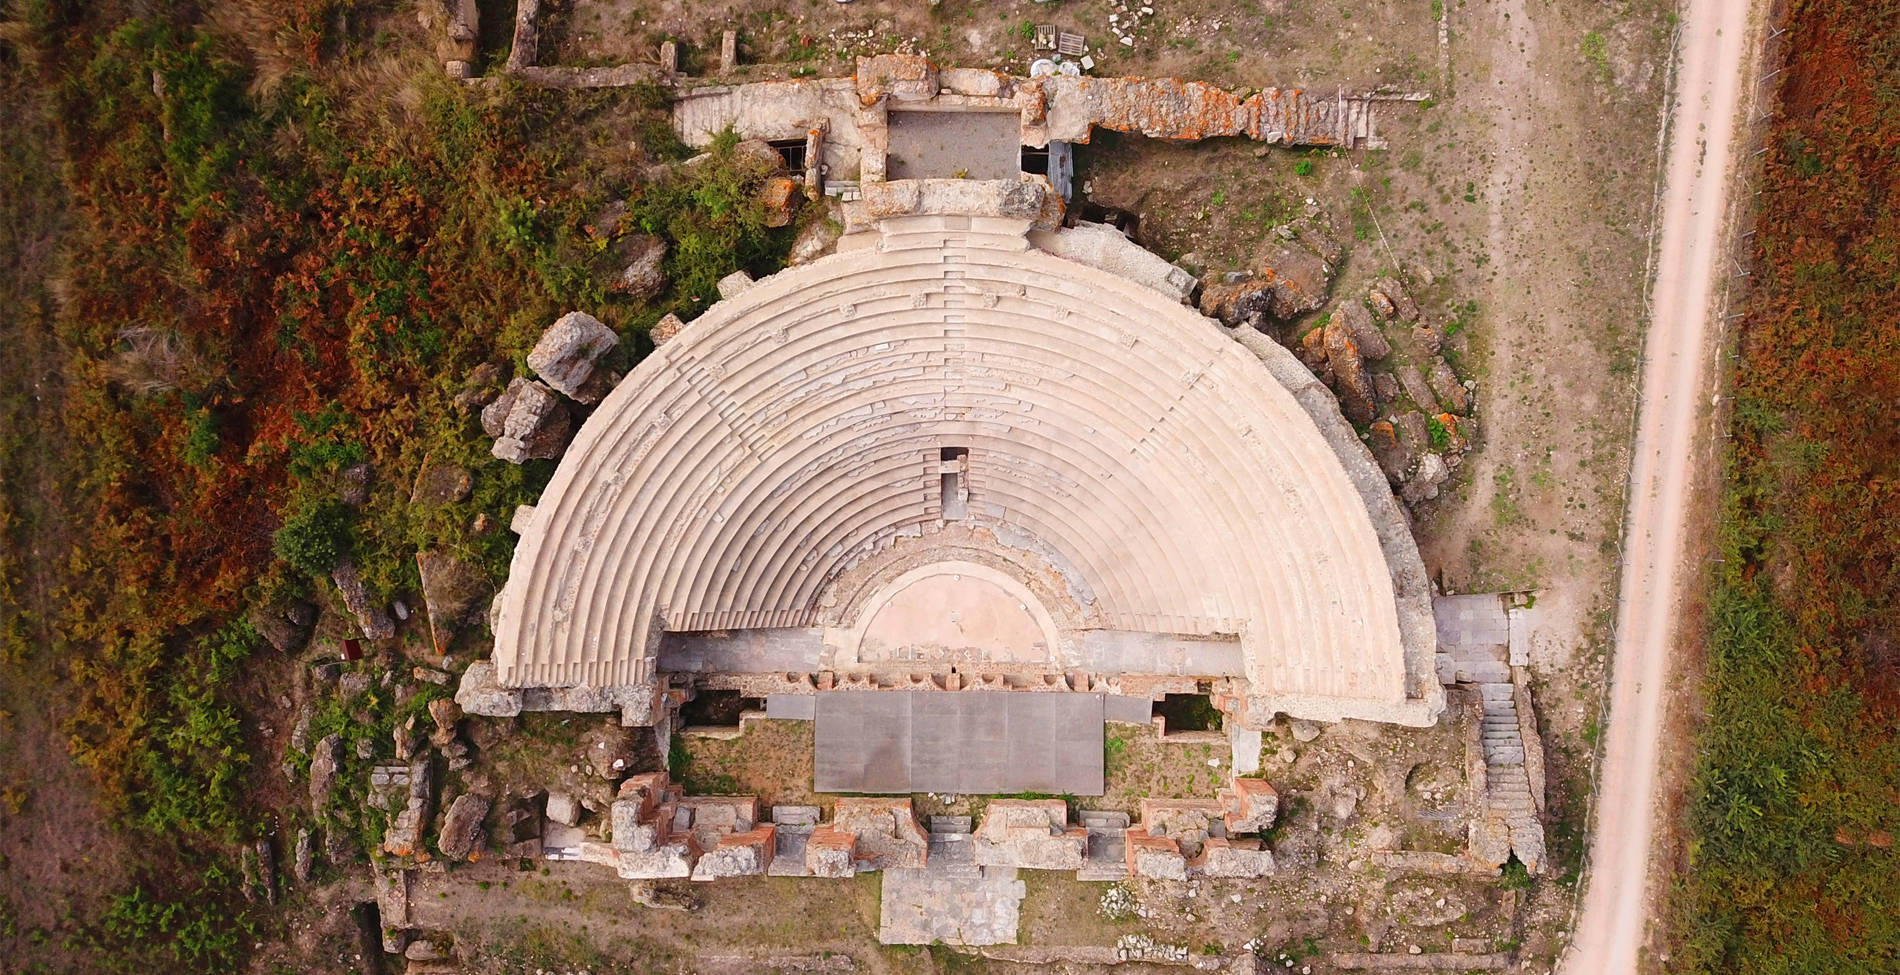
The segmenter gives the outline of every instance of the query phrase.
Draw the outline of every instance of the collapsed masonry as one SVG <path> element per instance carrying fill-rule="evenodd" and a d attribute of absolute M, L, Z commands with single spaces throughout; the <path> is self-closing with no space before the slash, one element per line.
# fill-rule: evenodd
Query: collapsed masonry
<path fill-rule="evenodd" d="M 1271 828 L 1278 810 L 1278 794 L 1264 780 L 1235 777 L 1218 800 L 1145 800 L 1135 825 L 1122 813 L 1083 812 L 1081 824 L 1071 824 L 1064 800 L 995 799 L 972 835 L 967 818 L 947 826 L 936 816 L 928 833 L 919 823 L 908 798 L 840 797 L 828 822 L 817 806 L 773 806 L 766 822 L 754 796 L 688 796 L 661 771 L 633 776 L 622 783 L 609 815 L 610 833 L 604 841 L 589 838 L 550 819 L 542 848 L 547 859 L 603 863 L 628 880 L 690 879 L 702 881 L 751 876 L 846 878 L 872 870 L 926 868 L 945 847 L 944 838 L 964 834 L 966 854 L 977 867 L 1076 871 L 1082 880 L 1113 880 L 1133 876 L 1164 880 L 1197 877 L 1256 878 L 1274 873 L 1274 861 L 1257 834 Z"/>
<path fill-rule="evenodd" d="M 893 163 L 893 138 L 903 149 L 902 121 L 930 123 L 956 112 L 1014 119 L 997 141 L 1011 171 L 1033 158 L 1046 161 L 1039 171 L 1064 199 L 1069 195 L 1072 144 L 1089 142 L 1096 128 L 1174 141 L 1236 136 L 1284 146 L 1383 147 L 1376 130 L 1376 106 L 1385 96 L 1272 88 L 1248 93 L 1231 92 L 1206 83 L 1168 79 L 1063 76 L 1023 78 L 981 68 L 938 68 L 921 56 L 892 54 L 859 58 L 854 77 L 779 81 L 683 89 L 675 96 L 673 126 L 687 144 L 702 147 L 728 128 L 743 138 L 766 140 L 795 150 L 808 176 L 806 190 L 853 199 L 863 186 L 900 178 Z M 982 155 L 980 147 L 964 139 L 953 163 L 909 175 L 948 177 Z"/>

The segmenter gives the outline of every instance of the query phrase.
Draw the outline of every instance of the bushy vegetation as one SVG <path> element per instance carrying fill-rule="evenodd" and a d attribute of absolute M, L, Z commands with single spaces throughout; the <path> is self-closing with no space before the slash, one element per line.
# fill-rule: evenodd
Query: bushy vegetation
<path fill-rule="evenodd" d="M 1702 972 L 1826 973 L 1900 971 L 1900 860 L 1891 844 L 1900 827 L 1900 485 L 1900 309 L 1894 306 L 1900 227 L 1900 86 L 1900 2 L 1847 5 L 1807 1 L 1793 4 L 1780 111 L 1771 130 L 1755 244 L 1756 285 L 1741 332 L 1720 572 L 1711 600 L 1706 692 L 1708 709 L 1691 804 L 1693 837 L 1682 892 L 1681 952 L 1670 970 Z"/>
<path fill-rule="evenodd" d="M 441 548 L 501 578 L 513 544 L 507 516 L 544 487 L 553 463 L 506 464 L 491 458 L 476 416 L 453 403 L 466 377 L 484 362 L 517 372 L 539 332 L 565 310 L 586 309 L 623 333 L 612 366 L 627 369 L 646 346 L 640 331 L 670 309 L 691 317 L 730 270 L 771 271 L 792 231 L 768 230 L 753 195 L 770 168 L 722 143 L 703 163 L 658 176 L 652 164 L 679 157 L 657 91 L 556 92 L 509 84 L 477 89 L 448 80 L 409 12 L 348 0 L 178 5 L 32 0 L 11 6 L 0 40 L 0 68 L 51 94 L 58 133 L 27 150 L 63 154 L 57 186 L 5 186 L 71 204 L 57 302 L 42 318 L 61 359 L 65 440 L 41 445 L 0 438 L 0 485 L 10 481 L 35 450 L 62 469 L 71 491 L 28 501 L 74 543 L 41 555 L 56 607 L 30 619 L 15 595 L 26 549 L 51 530 L 20 515 L 18 491 L 0 491 L 0 660 L 21 661 L 29 639 L 52 644 L 38 659 L 65 694 L 48 709 L 65 723 L 74 757 L 95 775 L 106 807 L 152 857 L 103 918 L 79 919 L 66 941 L 98 970 L 232 970 L 258 917 L 219 869 L 235 846 L 299 814 L 263 806 L 258 780 L 279 772 L 247 734 L 247 709 L 276 706 L 246 609 L 290 595 L 335 604 L 329 571 L 347 555 L 380 597 L 415 593 L 418 549 Z M 672 288 L 644 303 L 611 292 L 619 256 L 596 215 L 613 199 L 627 199 L 631 225 L 669 237 Z M 379 689 L 318 710 L 310 729 L 389 746 L 391 728 L 446 691 L 432 685 L 399 701 Z M 412 502 L 418 473 L 440 463 L 469 471 L 470 495 L 448 502 Z M 364 501 L 342 501 L 343 473 L 364 464 L 370 472 Z M 348 768 L 337 801 L 360 803 L 364 770 Z M 27 410 L 20 390 L 0 390 L 0 420 Z"/>

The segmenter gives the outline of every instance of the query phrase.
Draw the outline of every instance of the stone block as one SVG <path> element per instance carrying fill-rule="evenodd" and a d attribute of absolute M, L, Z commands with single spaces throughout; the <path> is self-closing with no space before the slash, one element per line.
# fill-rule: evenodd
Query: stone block
<path fill-rule="evenodd" d="M 855 856 L 862 869 L 923 868 L 928 857 L 928 838 L 915 817 L 910 800 L 868 797 L 839 798 L 835 807 L 832 828 L 855 836 Z"/>
<path fill-rule="evenodd" d="M 494 717 L 514 717 L 522 712 L 522 695 L 519 690 L 500 687 L 493 662 L 484 660 L 469 665 L 456 692 L 455 700 L 466 714 Z"/>
<path fill-rule="evenodd" d="M 1204 845 L 1202 853 L 1191 866 L 1200 874 L 1207 877 L 1249 879 L 1273 875 L 1275 868 L 1272 853 L 1256 844 L 1244 845 L 1226 839 L 1210 838 Z"/>
<path fill-rule="evenodd" d="M 746 271 L 735 271 L 719 280 L 716 286 L 721 298 L 727 300 L 734 298 L 743 293 L 754 285 L 754 280 Z"/>
<path fill-rule="evenodd" d="M 1278 801 L 1277 791 L 1263 779 L 1234 778 L 1229 789 L 1221 794 L 1224 822 L 1228 833 L 1257 833 L 1271 828 L 1277 815 Z"/>
<path fill-rule="evenodd" d="M 926 57 L 919 55 L 887 54 L 858 58 L 855 78 L 860 102 L 867 109 L 887 96 L 896 101 L 928 101 L 937 95 L 939 88 L 937 70 Z"/>
<path fill-rule="evenodd" d="M 806 844 L 806 865 L 810 875 L 817 877 L 838 878 L 849 878 L 855 874 L 856 854 L 856 837 L 851 833 L 828 826 L 815 829 Z"/>
<path fill-rule="evenodd" d="M 657 847 L 650 851 L 635 853 L 620 851 L 616 860 L 617 874 L 624 879 L 682 879 L 691 877 L 697 854 L 690 840 L 684 839 Z"/>
<path fill-rule="evenodd" d="M 1171 880 L 1186 880 L 1188 875 L 1186 859 L 1177 843 L 1171 838 L 1130 834 L 1126 838 L 1126 851 L 1128 870 L 1131 875 L 1152 879 Z"/>
<path fill-rule="evenodd" d="M 822 813 L 820 807 L 812 806 L 779 805 L 771 807 L 772 823 L 781 826 L 816 826 L 820 821 Z"/>
<path fill-rule="evenodd" d="M 991 802 L 973 839 L 973 854 L 978 865 L 1029 869 L 1076 870 L 1081 869 L 1086 854 L 1087 830 L 1067 825 L 1067 804 L 1061 799 L 1041 800 L 998 799 Z"/>
<path fill-rule="evenodd" d="M 573 796 L 565 793 L 550 793 L 547 798 L 545 815 L 549 820 L 570 827 L 577 825 L 581 814 L 581 807 Z"/>
<path fill-rule="evenodd" d="M 583 388 L 594 375 L 596 362 L 619 342 L 614 331 L 586 312 L 574 311 L 563 315 L 543 334 L 527 357 L 527 364 L 544 383 L 565 395 L 583 402 L 594 402 L 598 398 Z M 664 254 L 664 243 L 660 242 L 660 254 Z"/>
<path fill-rule="evenodd" d="M 694 867 L 691 878 L 696 881 L 708 881 L 728 877 L 764 875 L 769 868 L 776 848 L 775 826 L 763 825 L 742 833 L 734 833 L 722 837 L 717 845 L 700 857 Z"/>

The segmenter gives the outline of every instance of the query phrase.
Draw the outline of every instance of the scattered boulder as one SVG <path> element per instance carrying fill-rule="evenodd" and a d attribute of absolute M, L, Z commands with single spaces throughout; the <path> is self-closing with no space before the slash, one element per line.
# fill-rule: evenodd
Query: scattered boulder
<path fill-rule="evenodd" d="M 309 782 L 309 795 L 313 817 L 322 819 L 334 793 L 343 757 L 343 743 L 340 734 L 330 733 L 320 740 L 312 754 Z"/>
<path fill-rule="evenodd" d="M 459 502 L 469 497 L 472 487 L 471 475 L 465 468 L 452 464 L 433 464 L 425 461 L 412 490 L 411 504 L 437 506 Z"/>
<path fill-rule="evenodd" d="M 527 357 L 527 364 L 546 385 L 582 403 L 597 402 L 599 397 L 585 387 L 593 376 L 598 360 L 618 343 L 617 334 L 597 319 L 583 312 L 575 311 L 562 316 L 545 332 Z"/>
<path fill-rule="evenodd" d="M 615 199 L 603 206 L 587 227 L 588 232 L 597 239 L 608 241 L 616 240 L 622 237 L 631 209 L 629 202 L 623 199 Z"/>
<path fill-rule="evenodd" d="M 1310 742 L 1316 739 L 1321 733 L 1323 729 L 1319 723 L 1304 719 L 1292 719 L 1290 723 L 1291 732 L 1296 741 L 1303 742 Z"/>
<path fill-rule="evenodd" d="M 1371 305 L 1374 312 L 1381 319 L 1388 320 L 1396 316 L 1396 309 L 1388 297 L 1381 291 L 1374 289 L 1368 294 L 1368 301 Z"/>
<path fill-rule="evenodd" d="M 1370 425 L 1368 445 L 1375 460 L 1393 485 L 1398 485 L 1409 471 L 1411 460 L 1399 443 L 1393 422 L 1380 420 Z"/>
<path fill-rule="evenodd" d="M 309 745 L 309 736 L 311 725 L 314 719 L 314 704 L 306 699 L 298 709 L 289 738 L 289 746 L 292 751 L 299 753 L 307 752 Z"/>
<path fill-rule="evenodd" d="M 803 198 L 795 182 L 787 177 L 780 176 L 768 179 L 759 194 L 759 201 L 764 210 L 765 217 L 764 222 L 769 227 L 784 227 L 790 225 Z"/>
<path fill-rule="evenodd" d="M 314 872 L 314 841 L 310 828 L 299 827 L 293 849 L 293 867 L 292 874 L 297 883 L 310 883 Z"/>
<path fill-rule="evenodd" d="M 1399 383 L 1390 373 L 1384 372 L 1373 373 L 1373 382 L 1378 404 L 1382 407 L 1398 402 L 1401 395 L 1401 388 Z"/>
<path fill-rule="evenodd" d="M 1413 327 L 1412 332 L 1414 339 L 1422 353 L 1426 355 L 1437 355 L 1442 349 L 1442 334 L 1428 325 L 1418 324 Z"/>
<path fill-rule="evenodd" d="M 1469 393 L 1445 360 L 1441 357 L 1433 359 L 1430 371 L 1426 378 L 1431 389 L 1446 412 L 1463 415 L 1470 411 Z"/>
<path fill-rule="evenodd" d="M 356 567 L 352 561 L 345 560 L 333 570 L 332 577 L 347 608 L 356 619 L 365 638 L 372 640 L 385 640 L 393 638 L 395 634 L 394 624 L 386 612 L 372 601 Z"/>
<path fill-rule="evenodd" d="M 1413 473 L 1401 489 L 1401 498 L 1411 504 L 1436 498 L 1440 487 L 1448 479 L 1450 471 L 1442 455 L 1432 452 L 1422 455 Z"/>
<path fill-rule="evenodd" d="M 1224 273 L 1204 276 L 1200 311 L 1231 326 L 1246 324 L 1259 329 L 1271 323 L 1285 323 L 1324 306 L 1342 250 L 1317 210 L 1275 231 L 1262 246 L 1249 277 L 1230 281 Z"/>
<path fill-rule="evenodd" d="M 1382 360 L 1391 353 L 1391 346 L 1382 333 L 1364 303 L 1355 300 L 1342 302 L 1333 314 L 1332 321 L 1338 323 L 1351 337 L 1361 357 L 1370 361 Z"/>
<path fill-rule="evenodd" d="M 1325 344 L 1326 335 L 1324 327 L 1317 327 L 1310 330 L 1302 337 L 1298 351 L 1298 356 L 1303 364 L 1322 382 L 1330 385 L 1332 381 L 1332 374 L 1329 366 Z"/>
<path fill-rule="evenodd" d="M 464 793 L 453 801 L 445 814 L 438 838 L 438 847 L 445 857 L 455 860 L 467 859 L 484 845 L 483 822 L 491 806 L 489 798 L 472 793 Z"/>
<path fill-rule="evenodd" d="M 834 252 L 842 230 L 842 224 L 829 216 L 809 220 L 799 232 L 791 248 L 788 259 L 788 264 L 795 265 L 807 263 Z"/>
<path fill-rule="evenodd" d="M 415 730 L 415 717 L 413 715 L 392 729 L 392 735 L 395 759 L 400 762 L 409 762 L 415 758 L 421 742 Z"/>
<path fill-rule="evenodd" d="M 667 241 L 655 235 L 639 234 L 624 238 L 616 246 L 622 259 L 627 262 L 614 284 L 615 290 L 637 301 L 643 301 L 659 293 L 668 282 L 662 266 L 668 250 Z"/>
<path fill-rule="evenodd" d="M 368 501 L 370 480 L 372 472 L 369 464 L 365 462 L 353 465 L 341 471 L 338 476 L 337 494 L 340 501 L 350 507 L 360 507 Z"/>
<path fill-rule="evenodd" d="M 1430 413 L 1438 412 L 1438 402 L 1431 389 L 1416 365 L 1406 363 L 1398 368 L 1397 378 L 1406 395 L 1421 409 Z"/>
<path fill-rule="evenodd" d="M 434 962 L 447 960 L 451 957 L 440 944 L 432 940 L 420 939 L 411 942 L 403 951 L 404 960 L 418 962 Z"/>
<path fill-rule="evenodd" d="M 1441 413 L 1433 418 L 1445 432 L 1445 449 L 1450 454 L 1459 455 L 1468 450 L 1476 435 L 1476 423 L 1469 418 L 1447 413 Z M 1448 462 L 1454 466 L 1458 461 L 1454 459 Z"/>
<path fill-rule="evenodd" d="M 1407 466 L 1408 472 L 1421 455 L 1432 450 L 1429 422 L 1424 414 L 1416 411 L 1408 411 L 1398 415 L 1393 421 L 1401 449 L 1406 453 L 1408 460 Z"/>
<path fill-rule="evenodd" d="M 1378 407 L 1371 377 L 1349 328 L 1335 315 L 1324 328 L 1324 346 L 1333 381 L 1332 387 L 1337 395 L 1342 413 L 1354 423 L 1370 423 L 1376 416 Z"/>
<path fill-rule="evenodd" d="M 1487 868 L 1494 869 L 1500 867 L 1509 859 L 1512 847 L 1509 826 L 1501 819 L 1489 817 L 1468 824 L 1466 857 Z"/>
<path fill-rule="evenodd" d="M 785 164 L 784 156 L 767 142 L 760 139 L 749 139 L 738 142 L 734 148 L 735 158 L 773 169 L 783 168 Z"/>
<path fill-rule="evenodd" d="M 632 771 L 639 755 L 636 729 L 626 727 L 616 722 L 602 722 L 595 725 L 581 738 L 581 755 L 586 769 L 603 778 L 618 780 Z"/>
<path fill-rule="evenodd" d="M 294 654 L 302 650 L 310 638 L 310 630 L 315 618 L 314 606 L 299 600 L 273 602 L 254 606 L 247 617 L 253 628 L 275 649 L 285 654 Z"/>
<path fill-rule="evenodd" d="M 572 429 L 573 421 L 567 408 L 548 387 L 540 382 L 517 377 L 502 394 L 482 410 L 483 429 L 497 439 L 491 453 L 498 458 L 518 465 L 530 459 L 553 459 L 559 456 Z"/>
<path fill-rule="evenodd" d="M 277 875 L 273 849 L 268 838 L 260 838 L 255 840 L 252 848 L 257 862 L 257 882 L 265 897 L 267 903 L 275 905 L 278 897 Z"/>
<path fill-rule="evenodd" d="M 1405 321 L 1414 322 L 1419 319 L 1419 309 L 1416 303 L 1408 294 L 1401 283 L 1396 277 L 1388 275 L 1374 282 L 1371 293 L 1374 304 L 1383 304 L 1391 307 L 1394 315 Z"/>
<path fill-rule="evenodd" d="M 418 553 L 417 559 L 424 607 L 427 614 L 432 644 L 436 655 L 446 655 L 459 628 L 477 607 L 490 588 L 489 578 L 480 570 L 467 564 L 445 549 L 428 549 Z"/>
<path fill-rule="evenodd" d="M 361 853 L 356 843 L 347 831 L 332 828 L 323 830 L 324 850 L 324 858 L 334 866 L 341 867 L 355 863 L 360 859 Z"/>
<path fill-rule="evenodd" d="M 491 402 L 502 392 L 504 375 L 501 365 L 491 362 L 486 362 L 477 366 L 466 378 L 462 387 L 453 400 L 455 407 L 466 413 L 476 412 Z"/>
<path fill-rule="evenodd" d="M 442 698 L 429 701 L 428 712 L 436 730 L 430 734 L 430 742 L 438 747 L 446 746 L 455 736 L 462 711 L 459 705 L 453 699 Z"/>

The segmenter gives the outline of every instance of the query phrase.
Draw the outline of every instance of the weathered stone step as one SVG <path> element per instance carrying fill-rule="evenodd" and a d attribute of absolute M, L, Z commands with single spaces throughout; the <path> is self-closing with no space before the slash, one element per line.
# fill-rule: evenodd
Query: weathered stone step
<path fill-rule="evenodd" d="M 930 833 L 938 835 L 970 834 L 972 830 L 972 818 L 967 816 L 933 815 L 930 819 Z"/>
<path fill-rule="evenodd" d="M 1502 682 L 1507 681 L 1512 677 L 1507 663 L 1488 661 L 1460 661 L 1457 665 L 1457 672 L 1462 681 L 1473 683 Z"/>

